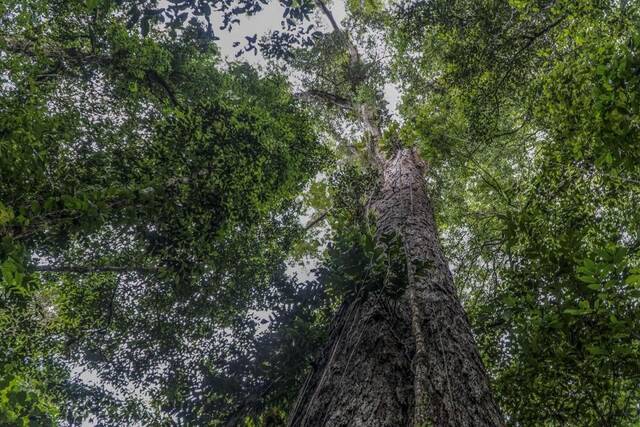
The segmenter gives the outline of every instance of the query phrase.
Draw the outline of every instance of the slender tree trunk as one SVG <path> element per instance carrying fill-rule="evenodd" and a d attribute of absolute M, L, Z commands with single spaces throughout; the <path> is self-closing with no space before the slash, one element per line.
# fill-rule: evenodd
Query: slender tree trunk
<path fill-rule="evenodd" d="M 503 426 L 503 419 L 490 391 L 488 378 L 477 350 L 467 317 L 456 295 L 451 274 L 441 248 L 430 202 L 424 185 L 423 162 L 412 149 L 399 149 L 393 158 L 383 162 L 381 189 L 371 205 L 377 216 L 377 236 L 381 245 L 385 235 L 400 235 L 407 261 L 408 285 L 399 298 L 392 298 L 380 293 L 371 293 L 347 304 L 338 312 L 330 339 L 316 367 L 305 383 L 290 418 L 290 426 Z"/>

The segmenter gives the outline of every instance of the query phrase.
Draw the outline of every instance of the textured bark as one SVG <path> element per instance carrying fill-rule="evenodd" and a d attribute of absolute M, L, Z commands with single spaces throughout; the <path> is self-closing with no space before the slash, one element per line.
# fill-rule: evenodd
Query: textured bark
<path fill-rule="evenodd" d="M 302 389 L 290 419 L 289 425 L 300 426 L 396 426 L 408 425 L 412 403 L 410 355 L 406 353 L 406 347 L 411 344 L 405 340 L 410 336 L 406 321 L 397 319 L 392 305 L 380 298 L 357 300 L 343 306 L 336 319 L 329 342 L 315 368 Z"/>
<path fill-rule="evenodd" d="M 337 317 L 331 337 L 314 371 L 308 378 L 290 418 L 291 426 L 375 426 L 431 425 L 442 426 L 502 426 L 504 421 L 490 391 L 488 378 L 477 350 L 466 315 L 456 295 L 451 274 L 441 249 L 431 206 L 424 184 L 423 163 L 412 149 L 400 149 L 391 160 L 384 161 L 381 187 L 371 207 L 377 215 L 377 236 L 381 243 L 384 235 L 400 235 L 407 259 L 408 285 L 401 297 L 394 299 L 376 293 L 344 306 Z"/>
<path fill-rule="evenodd" d="M 490 391 L 488 378 L 480 357 L 465 313 L 456 295 L 452 277 L 440 245 L 432 209 L 423 181 L 423 164 L 414 150 L 404 149 L 398 151 L 385 168 L 381 193 L 375 207 L 379 215 L 378 234 L 399 233 L 405 246 L 408 265 L 409 285 L 407 290 L 410 309 L 412 334 L 414 338 L 415 350 L 413 363 L 415 372 L 414 383 L 415 402 L 414 419 L 418 425 L 430 420 L 437 426 L 494 426 L 503 424 L 502 417 Z"/>

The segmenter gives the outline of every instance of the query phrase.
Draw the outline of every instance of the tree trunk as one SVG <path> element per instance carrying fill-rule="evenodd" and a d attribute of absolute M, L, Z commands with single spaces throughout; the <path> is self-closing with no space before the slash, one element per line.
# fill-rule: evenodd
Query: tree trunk
<path fill-rule="evenodd" d="M 424 185 L 423 162 L 413 149 L 399 149 L 393 158 L 384 162 L 380 191 L 371 205 L 377 216 L 377 235 L 380 245 L 385 235 L 399 235 L 407 258 L 408 285 L 399 298 L 391 298 L 381 293 L 370 293 L 343 306 L 336 317 L 330 339 L 318 363 L 302 389 L 289 421 L 290 426 L 503 426 L 503 419 L 490 391 L 488 378 L 477 350 L 467 317 L 456 295 L 451 274 L 441 248 L 430 202 Z"/>

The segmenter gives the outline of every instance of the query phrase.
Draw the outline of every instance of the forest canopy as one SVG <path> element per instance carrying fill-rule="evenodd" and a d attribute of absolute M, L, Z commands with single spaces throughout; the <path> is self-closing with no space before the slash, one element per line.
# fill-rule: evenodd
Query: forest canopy
<path fill-rule="evenodd" d="M 395 425 L 636 426 L 640 420 L 640 2 L 621 0 L 422 0 L 408 1 L 230 0 L 4 0 L 0 5 L 0 426 L 146 425 L 161 426 Z M 241 30 L 230 61 L 218 43 Z M 269 34 L 253 34 L 251 22 L 273 20 Z M 262 67 L 246 61 L 260 54 Z"/>

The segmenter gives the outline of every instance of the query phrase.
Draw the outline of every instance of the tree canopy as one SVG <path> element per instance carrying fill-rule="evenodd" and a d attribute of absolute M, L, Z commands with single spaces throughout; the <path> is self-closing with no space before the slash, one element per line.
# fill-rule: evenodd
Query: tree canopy
<path fill-rule="evenodd" d="M 368 202 L 377 189 L 365 132 L 356 115 L 381 125 L 381 148 L 414 147 L 426 161 L 426 179 L 445 250 L 499 404 L 510 426 L 588 425 L 631 426 L 640 422 L 640 145 L 640 4 L 634 1 L 507 0 L 345 1 L 346 19 L 339 24 L 322 1 L 278 1 L 282 17 L 262 40 L 250 33 L 235 47 L 246 55 L 259 49 L 272 64 L 262 71 L 242 62 L 224 63 L 214 41 L 251 16 L 260 17 L 269 1 L 8 0 L 0 7 L 0 425 L 79 425 L 88 418 L 100 425 L 284 425 L 295 398 L 345 303 L 366 292 L 380 292 L 392 299 L 408 268 L 398 245 L 391 237 L 382 252 L 370 226 Z M 397 112 L 390 111 L 384 99 L 393 84 L 402 96 Z M 351 42 L 356 44 L 363 59 L 354 65 Z M 295 264 L 303 259 L 314 267 L 309 274 Z M 362 105 L 377 105 L 382 116 L 362 110 Z M 313 16 L 331 21 L 324 28 Z"/>

